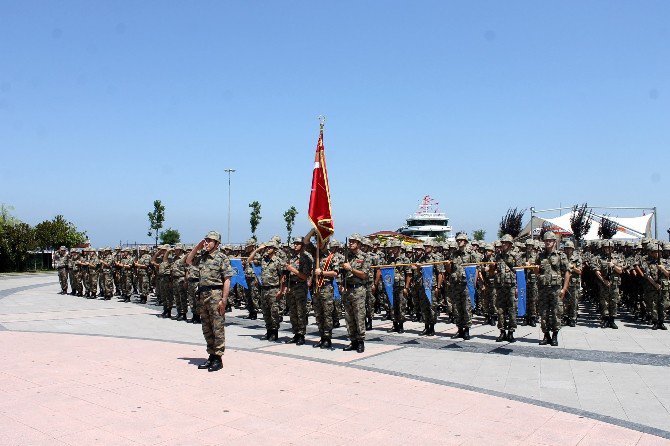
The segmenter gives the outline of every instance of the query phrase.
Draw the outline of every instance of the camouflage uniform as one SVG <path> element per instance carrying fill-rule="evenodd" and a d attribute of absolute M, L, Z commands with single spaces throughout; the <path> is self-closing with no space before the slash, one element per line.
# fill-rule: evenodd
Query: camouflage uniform
<path fill-rule="evenodd" d="M 259 284 L 254 271 L 252 262 L 244 261 L 244 274 L 248 287 L 244 290 L 247 308 L 249 312 L 249 319 L 256 320 L 259 307 L 259 297 L 260 299 Z M 247 240 L 246 250 L 254 249 L 255 243 L 254 239 Z"/>
<path fill-rule="evenodd" d="M 563 311 L 563 301 L 560 294 L 565 280 L 565 274 L 569 272 L 569 262 L 565 254 L 555 249 L 552 253 L 544 250 L 538 254 L 537 262 L 539 269 L 539 309 L 541 320 L 541 329 L 544 334 L 544 339 L 540 342 L 544 345 L 550 342 L 553 345 L 558 345 L 557 336 L 561 327 Z M 547 232 L 544 236 L 545 241 L 553 239 L 556 240 L 556 236 L 551 232 Z M 549 335 L 550 331 L 554 333 L 550 339 Z"/>
<path fill-rule="evenodd" d="M 171 265 L 169 260 L 165 254 L 158 265 L 157 278 L 157 283 L 163 306 L 163 310 L 162 317 L 167 318 L 171 317 L 171 311 L 173 303 L 171 285 Z M 162 249 L 167 251 L 169 248 L 163 245 Z"/>
<path fill-rule="evenodd" d="M 189 302 L 193 316 L 191 322 L 194 323 L 201 323 L 201 303 L 197 291 L 199 284 L 199 268 L 195 265 L 188 265 L 187 270 L 187 293 Z"/>
<path fill-rule="evenodd" d="M 467 282 L 464 264 L 476 263 L 476 257 L 468 249 L 456 249 L 451 256 L 451 261 L 450 278 L 452 287 L 451 292 L 452 311 L 454 316 L 454 322 L 457 326 L 459 330 L 457 336 L 465 339 L 469 339 L 469 329 L 472 323 L 471 303 L 467 286 Z M 462 234 L 456 237 L 456 241 L 463 240 L 467 241 L 467 237 Z"/>
<path fill-rule="evenodd" d="M 83 296 L 83 290 L 81 277 L 80 264 L 80 252 L 75 250 L 71 253 L 70 262 L 68 267 L 70 274 L 70 280 L 72 292 L 73 295 Z"/>
<path fill-rule="evenodd" d="M 57 270 L 61 289 L 61 294 L 66 294 L 68 287 L 68 264 L 69 256 L 65 247 L 63 245 L 58 251 L 54 253 L 54 257 L 53 264 Z"/>
<path fill-rule="evenodd" d="M 121 291 L 122 285 L 121 286 L 122 268 L 115 263 L 121 262 L 122 258 L 122 252 L 120 247 L 116 247 L 115 251 L 113 254 L 114 259 L 113 274 L 113 279 L 115 291 L 114 294 L 117 295 L 121 295 Z"/>
<path fill-rule="evenodd" d="M 312 295 L 312 304 L 317 324 L 321 337 L 321 341 L 315 345 L 324 348 L 329 348 L 331 344 L 333 325 L 333 316 L 334 290 L 333 279 L 324 277 L 316 279 L 314 286 L 314 291 Z M 320 250 L 318 268 L 325 272 L 333 270 L 333 265 L 340 265 L 343 261 L 343 256 L 333 250 L 331 245 L 331 247 Z M 316 249 L 313 245 L 307 246 L 311 253 L 315 253 Z"/>
<path fill-rule="evenodd" d="M 89 252 L 88 267 L 88 281 L 89 283 L 87 287 L 89 294 L 91 298 L 95 298 L 97 296 L 99 275 L 100 267 L 100 261 L 97 254 L 95 250 L 91 249 Z"/>
<path fill-rule="evenodd" d="M 652 241 L 648 245 L 649 254 L 642 269 L 649 286 L 644 292 L 650 294 L 646 299 L 649 303 L 648 311 L 650 314 L 654 330 L 661 329 L 665 329 L 664 320 L 668 302 L 668 293 L 670 289 L 670 280 L 664 275 L 663 269 L 667 270 L 664 260 L 660 256 L 660 247 L 657 241 Z M 648 283 L 652 280 L 654 283 Z"/>
<path fill-rule="evenodd" d="M 537 311 L 539 294 L 538 287 L 538 277 L 536 272 L 530 268 L 525 271 L 526 275 L 526 324 L 535 327 L 537 320 Z M 537 262 L 537 254 L 534 240 L 530 239 L 526 241 L 526 250 L 523 259 L 526 265 L 535 265 Z"/>
<path fill-rule="evenodd" d="M 608 327 L 615 328 L 616 326 L 614 320 L 617 316 L 620 293 L 619 289 L 621 281 L 620 276 L 615 269 L 617 267 L 622 267 L 623 264 L 616 254 L 612 253 L 611 256 L 606 254 L 597 258 L 595 269 L 599 271 L 602 278 L 610 284 L 599 282 L 599 297 L 601 314 L 603 321 L 602 328 Z M 611 247 L 612 242 L 608 240 L 604 242 L 604 246 Z M 610 261 L 614 265 L 610 267 Z"/>
<path fill-rule="evenodd" d="M 342 299 L 345 310 L 345 317 L 347 328 L 348 336 L 352 344 L 348 350 L 356 349 L 360 352 L 364 352 L 365 326 L 366 311 L 365 307 L 367 288 L 367 277 L 369 273 L 369 265 L 367 257 L 360 247 L 363 242 L 363 238 L 358 234 L 353 234 L 348 240 L 358 242 L 359 248 L 356 253 L 350 253 L 348 262 L 352 269 L 359 271 L 365 274 L 366 278 L 362 279 L 354 275 L 352 271 L 348 271 L 343 268 L 343 263 L 337 264 L 333 266 L 333 270 L 338 270 L 342 278 L 342 282 L 343 290 Z"/>
<path fill-rule="evenodd" d="M 295 274 L 289 272 L 287 278 L 287 289 L 286 298 L 290 314 L 290 319 L 294 336 L 291 342 L 295 342 L 300 345 L 304 343 L 304 337 L 306 333 L 307 317 L 307 303 L 308 281 L 312 274 L 313 261 L 310 255 L 303 250 L 298 253 L 293 252 L 289 259 L 288 264 L 307 277 L 305 281 Z M 302 239 L 296 238 L 292 242 L 302 244 Z"/>
<path fill-rule="evenodd" d="M 438 284 L 439 280 L 443 275 L 445 271 L 445 265 L 440 263 L 432 265 L 433 275 L 432 282 L 431 299 L 429 299 L 427 294 L 423 285 L 423 275 L 420 268 L 416 270 L 417 281 L 421 284 L 420 291 L 421 300 L 420 305 L 423 318 L 425 325 L 425 330 L 420 334 L 431 336 L 435 334 L 434 329 L 439 313 L 439 301 L 438 297 L 439 289 Z M 441 256 L 433 251 L 429 253 L 425 253 L 422 257 L 418 259 L 418 263 L 430 263 L 439 262 L 443 260 Z M 423 246 L 429 246 L 434 248 L 435 243 L 431 241 L 426 241 Z"/>
<path fill-rule="evenodd" d="M 102 290 L 105 300 L 110 300 L 113 295 L 114 291 L 113 276 L 113 267 L 114 257 L 110 248 L 106 248 L 102 251 L 101 260 L 101 274 Z"/>
<path fill-rule="evenodd" d="M 140 298 L 141 303 L 146 303 L 150 290 L 150 286 L 149 271 L 151 267 L 151 257 L 146 250 L 146 248 L 142 248 L 140 251 L 141 255 L 137 261 L 138 266 L 136 266 L 137 272 L 138 285 Z"/>
<path fill-rule="evenodd" d="M 186 285 L 185 281 L 187 265 L 185 262 L 186 256 L 183 252 L 183 247 L 179 244 L 175 249 L 175 257 L 170 269 L 171 274 L 172 294 L 177 310 L 177 320 L 186 320 L 188 309 Z"/>
<path fill-rule="evenodd" d="M 219 315 L 218 306 L 223 297 L 223 288 L 225 281 L 230 279 L 233 275 L 233 271 L 227 256 L 219 251 L 209 252 L 202 250 L 195 258 L 192 264 L 198 267 L 200 280 L 199 291 L 201 305 L 202 329 L 210 359 L 214 356 L 218 356 L 219 361 L 225 350 L 225 313 Z M 220 242 L 220 234 L 211 232 L 206 237 L 216 240 L 217 235 Z"/>
<path fill-rule="evenodd" d="M 489 325 L 494 325 L 497 313 L 496 306 L 497 295 L 496 297 L 495 277 L 496 279 L 495 269 L 489 265 L 488 265 L 481 269 L 483 279 L 482 282 L 482 313 Z M 483 262 L 492 262 L 495 258 L 494 249 L 492 245 L 485 245 L 486 254 L 482 259 Z"/>
<path fill-rule="evenodd" d="M 284 273 L 286 263 L 284 257 L 278 253 L 280 246 L 277 242 L 269 242 L 267 246 L 275 248 L 275 252 L 271 257 L 264 254 L 261 260 L 262 271 L 261 276 L 262 287 L 261 302 L 263 317 L 266 327 L 267 332 L 266 337 L 270 338 L 272 334 L 276 338 L 282 317 L 280 312 L 279 303 L 281 296 L 281 278 Z"/>
<path fill-rule="evenodd" d="M 583 263 L 581 255 L 577 251 L 573 251 L 571 255 L 568 258 L 571 275 L 567 294 L 565 298 L 565 315 L 569 326 L 574 327 L 578 316 L 579 304 L 581 297 L 581 272 L 577 272 L 583 268 Z M 569 240 L 564 247 L 566 248 L 575 247 Z"/>
<path fill-rule="evenodd" d="M 497 327 L 500 331 L 500 336 L 495 340 L 498 342 L 507 341 L 511 342 L 515 341 L 513 334 L 517 326 L 516 318 L 518 311 L 518 301 L 516 291 L 516 274 L 514 269 L 519 263 L 519 259 L 511 249 L 506 252 L 502 251 L 496 255 L 495 259 L 496 265 L 496 274 L 495 278 L 496 290 L 496 307 L 498 318 L 498 323 Z M 501 240 L 504 249 L 504 245 L 513 243 L 513 238 L 509 235 L 504 235 Z"/>

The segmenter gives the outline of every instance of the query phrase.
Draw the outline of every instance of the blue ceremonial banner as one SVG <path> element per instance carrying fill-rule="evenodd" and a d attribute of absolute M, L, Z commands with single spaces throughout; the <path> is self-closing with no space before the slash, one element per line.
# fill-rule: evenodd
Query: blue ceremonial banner
<path fill-rule="evenodd" d="M 307 301 L 310 302 L 312 301 L 312 297 L 311 292 L 308 287 L 307 296 Z"/>
<path fill-rule="evenodd" d="M 255 275 L 260 285 L 262 286 L 262 282 L 261 278 L 262 268 L 260 265 L 253 265 L 252 263 L 252 268 Z"/>
<path fill-rule="evenodd" d="M 388 267 L 386 268 L 381 268 L 381 277 L 387 294 L 392 307 L 394 304 L 394 267 Z"/>
<path fill-rule="evenodd" d="M 517 269 L 516 272 L 517 289 L 518 311 L 518 316 L 525 316 L 526 312 L 526 284 L 525 273 L 524 269 Z"/>
<path fill-rule="evenodd" d="M 433 274 L 433 265 L 429 265 L 425 266 L 422 266 L 422 282 L 426 295 L 431 305 L 433 300 L 432 296 Z"/>
<path fill-rule="evenodd" d="M 240 284 L 243 288 L 248 289 L 248 286 L 245 277 L 244 272 L 244 268 L 241 259 L 230 259 L 231 266 L 233 270 L 233 277 L 231 278 L 230 287 L 231 291 L 237 284 Z"/>
<path fill-rule="evenodd" d="M 333 278 L 333 296 L 334 300 L 341 300 L 341 296 L 336 278 Z"/>
<path fill-rule="evenodd" d="M 466 266 L 465 269 L 466 279 L 467 283 L 467 287 L 469 294 L 472 308 L 476 307 L 475 306 L 475 290 L 477 274 L 476 275 L 477 270 L 475 265 L 471 266 Z"/>

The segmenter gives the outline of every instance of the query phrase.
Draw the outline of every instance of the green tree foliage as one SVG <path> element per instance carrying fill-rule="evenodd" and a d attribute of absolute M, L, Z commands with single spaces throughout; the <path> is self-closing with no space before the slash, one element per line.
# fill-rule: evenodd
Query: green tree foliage
<path fill-rule="evenodd" d="M 292 231 L 294 226 L 296 216 L 298 212 L 294 206 L 292 206 L 283 214 L 284 220 L 286 222 L 287 236 L 287 243 L 290 243 Z"/>
<path fill-rule="evenodd" d="M 166 244 L 173 245 L 180 242 L 180 234 L 178 230 L 169 228 L 164 231 L 160 232 L 159 237 L 161 244 Z"/>
<path fill-rule="evenodd" d="M 590 211 L 588 211 L 587 204 L 585 203 L 580 206 L 573 206 L 573 213 L 570 219 L 570 223 L 574 238 L 577 243 L 581 244 L 583 238 L 588 232 L 591 226 Z"/>
<path fill-rule="evenodd" d="M 523 210 L 520 211 L 516 208 L 509 208 L 505 216 L 501 220 L 498 233 L 499 238 L 506 234 L 508 234 L 515 238 L 518 236 L 521 231 L 522 227 L 522 222 L 525 211 Z"/>
<path fill-rule="evenodd" d="M 35 231 L 31 226 L 22 222 L 4 225 L 0 230 L 0 270 L 25 270 L 28 257 L 28 252 L 37 248 L 37 243 L 35 239 Z"/>
<path fill-rule="evenodd" d="M 447 238 L 443 235 L 439 235 L 433 238 L 434 241 L 440 243 L 447 241 Z"/>
<path fill-rule="evenodd" d="M 618 232 L 618 227 L 617 223 L 606 217 L 610 217 L 606 214 L 605 217 L 601 219 L 601 224 L 598 230 L 598 236 L 602 239 L 610 239 Z"/>
<path fill-rule="evenodd" d="M 53 249 L 57 249 L 61 246 L 65 246 L 69 249 L 86 241 L 86 231 L 82 232 L 78 231 L 74 224 L 65 219 L 62 215 L 58 215 L 51 220 L 46 220 L 40 223 L 35 226 L 35 238 L 38 247 L 44 250 Z"/>
<path fill-rule="evenodd" d="M 159 233 L 160 229 L 162 229 L 165 218 L 165 208 L 162 204 L 160 200 L 154 200 L 154 210 L 148 213 L 150 227 L 147 234 L 149 237 L 154 236 L 156 246 L 158 243 Z"/>
<path fill-rule="evenodd" d="M 256 232 L 262 218 L 260 213 L 261 209 L 261 205 L 258 201 L 254 201 L 249 204 L 249 207 L 252 209 L 250 215 L 250 222 L 252 238 L 257 241 Z"/>
<path fill-rule="evenodd" d="M 473 239 L 478 241 L 482 241 L 485 239 L 486 231 L 483 229 L 478 229 L 474 231 L 473 232 Z"/>

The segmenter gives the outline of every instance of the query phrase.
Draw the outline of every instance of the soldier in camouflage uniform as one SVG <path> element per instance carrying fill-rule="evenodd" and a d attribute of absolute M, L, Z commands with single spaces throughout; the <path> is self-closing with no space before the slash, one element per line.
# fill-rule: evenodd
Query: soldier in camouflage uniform
<path fill-rule="evenodd" d="M 660 329 L 665 330 L 664 319 L 667 306 L 668 291 L 670 288 L 670 273 L 665 264 L 661 256 L 661 247 L 657 241 L 652 241 L 647 244 L 647 257 L 642 263 L 639 268 L 648 284 L 645 289 L 645 293 L 650 295 L 645 297 L 645 302 L 647 302 L 652 322 L 652 329 L 656 330 Z"/>
<path fill-rule="evenodd" d="M 90 247 L 82 248 L 82 252 L 78 262 L 79 268 L 80 277 L 80 281 L 83 286 L 84 291 L 83 296 L 87 298 L 90 297 L 90 293 L 89 270 L 89 264 L 88 262 L 90 254 Z"/>
<path fill-rule="evenodd" d="M 202 304 L 201 312 L 202 318 L 202 331 L 207 344 L 208 360 L 197 367 L 200 369 L 206 369 L 210 372 L 214 372 L 223 368 L 222 357 L 225 351 L 225 314 L 230 288 L 230 280 L 234 274 L 228 257 L 218 249 L 221 240 L 220 233 L 211 230 L 190 252 L 184 261 L 188 265 L 196 265 L 199 270 L 200 283 L 199 288 L 200 300 Z"/>
<path fill-rule="evenodd" d="M 149 270 L 151 267 L 151 258 L 145 246 L 141 246 L 139 250 L 140 256 L 134 264 L 137 272 L 138 288 L 140 299 L 140 303 L 147 304 L 147 299 L 150 291 Z"/>
<path fill-rule="evenodd" d="M 418 280 L 421 284 L 420 292 L 421 294 L 420 306 L 425 326 L 424 330 L 420 334 L 424 336 L 435 336 L 435 327 L 439 314 L 439 303 L 438 296 L 443 284 L 445 268 L 444 263 L 437 263 L 443 261 L 442 257 L 434 251 L 436 244 L 433 240 L 427 240 L 423 245 L 423 255 L 417 259 L 417 263 L 432 263 L 433 273 L 430 299 L 423 285 L 423 274 L 420 267 L 415 269 L 413 275 L 419 278 Z"/>
<path fill-rule="evenodd" d="M 132 271 L 134 260 L 132 256 L 132 249 L 127 247 L 128 248 L 123 249 L 121 261 L 119 262 L 121 269 L 121 287 L 123 302 L 130 302 L 130 297 L 132 293 Z"/>
<path fill-rule="evenodd" d="M 187 266 L 186 280 L 187 282 L 187 292 L 189 303 L 191 307 L 192 315 L 191 323 L 201 323 L 201 304 L 199 298 L 198 292 L 197 292 L 199 284 L 199 268 L 195 265 L 192 264 Z"/>
<path fill-rule="evenodd" d="M 260 296 L 258 280 L 255 275 L 252 262 L 248 261 L 248 256 L 255 250 L 256 242 L 253 238 L 247 241 L 244 251 L 247 257 L 247 259 L 243 259 L 244 271 L 245 279 L 248 286 L 245 292 L 246 303 L 249 314 L 248 318 L 251 320 L 256 320 L 259 307 L 259 300 Z"/>
<path fill-rule="evenodd" d="M 469 294 L 467 288 L 467 282 L 464 265 L 469 264 L 476 263 L 476 258 L 471 251 L 467 249 L 468 239 L 466 235 L 462 233 L 456 236 L 457 249 L 452 254 L 446 270 L 450 277 L 452 287 L 451 292 L 452 309 L 454 316 L 454 322 L 458 328 L 458 332 L 455 337 L 466 340 L 470 339 L 469 329 L 472 323 L 471 304 Z"/>
<path fill-rule="evenodd" d="M 368 279 L 366 283 L 366 306 L 365 329 L 368 330 L 372 330 L 372 321 L 374 312 L 376 289 L 375 291 L 374 276 L 374 269 L 369 268 Z M 362 249 L 370 266 L 377 265 L 377 256 L 373 249 L 373 243 L 369 238 L 364 238 Z"/>
<path fill-rule="evenodd" d="M 329 349 L 332 345 L 331 339 L 332 339 L 333 320 L 332 316 L 333 312 L 334 290 L 333 280 L 337 277 L 338 272 L 333 270 L 333 265 L 337 265 L 343 263 L 343 257 L 329 246 L 328 242 L 322 243 L 317 257 L 317 250 L 314 244 L 311 243 L 311 237 L 317 233 L 313 229 L 302 239 L 306 249 L 315 259 L 315 263 L 313 283 L 312 304 L 315 316 L 321 337 L 319 342 L 314 345 L 315 348 Z"/>
<path fill-rule="evenodd" d="M 394 270 L 393 305 L 390 306 L 391 316 L 393 323 L 393 327 L 392 331 L 399 333 L 404 333 L 404 327 L 406 307 L 406 300 L 409 294 L 409 290 L 412 278 L 412 270 L 408 259 L 401 250 L 401 242 L 397 240 L 388 240 L 389 252 L 387 260 L 389 265 L 395 265 Z"/>
<path fill-rule="evenodd" d="M 261 254 L 260 264 L 262 269 L 261 276 L 261 305 L 263 314 L 263 318 L 266 326 L 266 334 L 263 339 L 270 341 L 276 341 L 278 338 L 278 331 L 281 321 L 281 317 L 279 307 L 279 302 L 284 292 L 284 280 L 286 261 L 284 256 L 278 253 L 282 246 L 277 242 L 272 240 L 266 244 L 262 244 L 250 254 L 248 261 L 253 262 L 257 255 Z"/>
<path fill-rule="evenodd" d="M 340 297 L 333 296 L 333 310 L 331 315 L 332 319 L 332 328 L 339 328 L 341 325 L 340 320 L 342 317 L 344 309 L 343 304 L 340 292 Z M 329 244 L 331 249 L 339 256 L 344 260 L 344 256 L 341 249 L 342 245 L 339 241 L 331 238 Z"/>
<path fill-rule="evenodd" d="M 183 245 L 178 242 L 173 250 L 173 261 L 170 269 L 171 273 L 172 294 L 177 310 L 176 321 L 186 321 L 188 309 L 186 285 L 186 276 L 187 264 L 185 263 L 186 255 L 184 252 Z"/>
<path fill-rule="evenodd" d="M 541 328 L 544 336 L 539 345 L 545 345 L 558 346 L 558 333 L 561 327 L 563 308 L 563 301 L 568 290 L 570 277 L 568 256 L 556 249 L 557 237 L 553 232 L 548 231 L 543 236 L 545 248 L 537 257 L 539 281 L 539 307 L 541 319 Z"/>
<path fill-rule="evenodd" d="M 286 294 L 287 304 L 290 311 L 290 319 L 294 336 L 285 342 L 300 345 L 305 344 L 305 339 L 307 320 L 307 305 L 308 283 L 312 275 L 313 261 L 310 255 L 305 252 L 302 238 L 296 236 L 292 242 L 292 252 L 285 267 L 287 273 Z"/>
<path fill-rule="evenodd" d="M 581 296 L 581 282 L 582 268 L 583 264 L 581 255 L 577 252 L 575 250 L 573 242 L 567 241 L 564 245 L 564 251 L 570 263 L 570 271 L 571 275 L 569 288 L 565 300 L 565 315 L 566 323 L 571 327 L 575 327 L 578 314 L 578 307 Z"/>
<path fill-rule="evenodd" d="M 60 294 L 67 294 L 68 284 L 68 260 L 69 258 L 66 246 L 61 246 L 58 251 L 54 253 L 54 258 L 53 263 L 58 273 L 61 290 Z"/>
<path fill-rule="evenodd" d="M 78 269 L 79 271 L 78 260 L 79 254 L 77 249 L 72 249 L 69 256 L 68 261 L 68 270 L 70 282 L 71 294 L 74 295 L 78 295 L 79 290 L 78 285 L 78 275 L 79 277 Z"/>
<path fill-rule="evenodd" d="M 102 249 L 100 258 L 101 268 L 101 274 L 100 274 L 102 286 L 102 292 L 105 300 L 110 300 L 114 293 L 113 274 L 113 269 L 114 257 L 111 248 L 106 248 Z"/>
<path fill-rule="evenodd" d="M 89 247 L 88 253 L 88 257 L 87 261 L 88 267 L 88 281 L 89 283 L 87 288 L 89 292 L 89 298 L 93 298 L 93 299 L 97 297 L 100 267 L 100 260 L 95 249 Z"/>
<path fill-rule="evenodd" d="M 117 265 L 117 264 L 121 262 L 122 256 L 122 251 L 120 246 L 117 246 L 114 251 L 113 278 L 114 286 L 115 290 L 114 295 L 119 296 L 121 295 L 121 290 L 122 286 L 121 283 L 122 271 L 122 267 Z"/>
<path fill-rule="evenodd" d="M 498 317 L 498 328 L 501 332 L 495 342 L 515 342 L 514 333 L 517 326 L 516 320 L 518 309 L 518 302 L 516 284 L 516 274 L 514 268 L 518 266 L 520 262 L 519 258 L 512 249 L 513 243 L 512 235 L 506 234 L 501 239 L 501 252 L 495 256 L 495 263 L 496 277 L 495 281 L 496 287 L 496 306 Z"/>
<path fill-rule="evenodd" d="M 491 265 L 487 265 L 481 270 L 482 274 L 481 288 L 482 298 L 482 313 L 486 320 L 486 324 L 493 326 L 497 315 L 496 304 L 496 290 L 495 286 L 496 270 Z M 481 262 L 493 262 L 495 259 L 495 251 L 492 244 L 487 244 L 483 246 L 485 252 Z"/>
<path fill-rule="evenodd" d="M 599 256 L 596 267 L 596 276 L 599 281 L 599 292 L 601 316 L 601 328 L 608 328 L 618 329 L 615 320 L 617 315 L 620 296 L 619 288 L 620 284 L 620 276 L 623 272 L 623 262 L 618 256 L 613 253 L 613 242 L 610 240 L 604 240 L 602 244 L 602 257 Z"/>
<path fill-rule="evenodd" d="M 171 318 L 172 299 L 171 282 L 170 265 L 168 258 L 169 246 L 162 244 L 154 254 L 151 261 L 152 266 L 157 270 L 157 286 L 163 305 L 163 312 L 161 315 L 162 318 Z M 156 261 L 160 258 L 160 262 Z"/>
<path fill-rule="evenodd" d="M 367 283 L 369 274 L 369 264 L 366 256 L 361 249 L 363 238 L 360 234 L 352 234 L 348 240 L 348 260 L 333 267 L 341 273 L 343 291 L 342 298 L 345 309 L 345 317 L 350 344 L 342 349 L 346 351 L 356 350 L 359 354 L 364 352 L 365 328 Z"/>

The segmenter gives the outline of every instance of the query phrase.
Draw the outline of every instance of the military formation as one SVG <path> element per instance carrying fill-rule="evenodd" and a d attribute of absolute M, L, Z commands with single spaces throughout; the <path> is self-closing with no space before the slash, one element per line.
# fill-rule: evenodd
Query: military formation
<path fill-rule="evenodd" d="M 539 239 L 517 240 L 506 234 L 491 244 L 469 239 L 464 233 L 456 236 L 455 241 L 406 243 L 394 238 L 372 239 L 354 233 L 343 244 L 332 238 L 321 242 L 313 231 L 284 245 L 278 236 L 260 245 L 252 239 L 242 246 L 223 246 L 219 234 L 212 231 L 194 248 L 182 245 L 132 248 L 60 249 L 54 258 L 63 294 L 110 300 L 114 295 L 126 302 L 136 295 L 143 304 L 153 294 L 163 309 L 161 317 L 202 324 L 210 358 L 202 367 L 212 371 L 220 369 L 225 343 L 223 321 L 233 307 L 245 309 L 252 321 L 262 315 L 266 330 L 263 340 L 278 341 L 281 321 L 288 315 L 292 334 L 285 342 L 304 346 L 309 314 L 315 316 L 320 338 L 312 347 L 331 350 L 333 330 L 344 320 L 350 342 L 343 350 L 364 353 L 366 332 L 372 329 L 375 318 L 392 322 L 391 332 L 404 333 L 406 320 L 425 324 L 420 336 L 435 336 L 436 324 L 455 324 L 455 338 L 470 340 L 474 314 L 481 323 L 498 327 L 497 342 L 514 342 L 518 323 L 542 329 L 541 345 L 557 346 L 560 328 L 578 324 L 580 312 L 598 312 L 602 329 L 617 329 L 618 314 L 623 310 L 636 322 L 653 330 L 666 330 L 665 321 L 670 300 L 670 243 L 649 239 L 634 241 L 597 240 L 578 246 L 547 231 Z M 240 259 L 246 285 L 229 286 L 234 273 L 229 259 Z M 519 292 L 517 272 L 523 270 L 525 283 L 525 315 L 518 316 Z M 388 284 L 383 283 L 381 268 L 393 268 Z M 474 269 L 475 282 L 469 285 L 466 268 Z M 431 265 L 429 282 L 421 268 Z"/>

